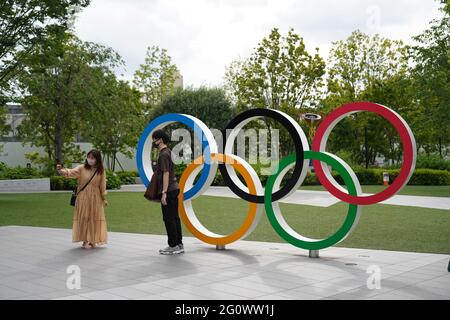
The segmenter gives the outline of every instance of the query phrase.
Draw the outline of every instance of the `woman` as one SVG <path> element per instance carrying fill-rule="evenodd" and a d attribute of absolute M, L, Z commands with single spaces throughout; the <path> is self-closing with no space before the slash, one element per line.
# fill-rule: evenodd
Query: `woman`
<path fill-rule="evenodd" d="M 78 181 L 77 191 L 78 193 L 73 214 L 73 242 L 83 242 L 82 248 L 89 249 L 107 243 L 107 229 L 104 208 L 108 204 L 106 200 L 107 191 L 106 190 L 106 176 L 102 161 L 101 153 L 97 150 L 92 150 L 88 152 L 84 165 L 80 165 L 73 169 L 63 169 L 61 165 L 57 165 L 57 170 L 58 174 L 71 178 L 76 178 Z M 88 183 L 89 183 L 83 191 L 79 191 Z"/>

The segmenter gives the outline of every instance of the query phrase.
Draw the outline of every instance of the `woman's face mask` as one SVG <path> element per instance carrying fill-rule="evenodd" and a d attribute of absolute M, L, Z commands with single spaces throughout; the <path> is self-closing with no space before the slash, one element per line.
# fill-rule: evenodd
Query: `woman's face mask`
<path fill-rule="evenodd" d="M 87 158 L 87 162 L 90 166 L 94 166 L 96 165 L 96 161 L 95 159 Z"/>

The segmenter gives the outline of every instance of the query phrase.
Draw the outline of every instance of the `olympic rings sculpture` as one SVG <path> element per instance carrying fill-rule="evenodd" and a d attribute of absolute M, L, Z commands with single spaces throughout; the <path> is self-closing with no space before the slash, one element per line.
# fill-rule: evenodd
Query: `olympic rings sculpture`
<path fill-rule="evenodd" d="M 149 123 L 140 138 L 137 150 L 137 167 L 143 183 L 147 186 L 153 174 L 151 162 L 152 132 L 175 122 L 181 123 L 192 129 L 202 143 L 203 156 L 194 160 L 186 169 L 180 178 L 179 215 L 190 232 L 201 241 L 213 245 L 224 246 L 244 238 L 250 234 L 257 225 L 264 211 L 275 231 L 286 241 L 299 248 L 310 250 L 321 250 L 332 246 L 344 240 L 357 226 L 363 206 L 379 203 L 398 193 L 408 182 L 414 171 L 417 156 L 415 139 L 411 129 L 403 118 L 394 111 L 384 106 L 369 102 L 358 102 L 345 105 L 336 109 L 325 118 L 318 128 L 310 150 L 307 138 L 300 126 L 292 117 L 280 111 L 269 109 L 252 109 L 240 114 L 229 123 L 223 133 L 224 141 L 224 154 L 218 153 L 218 147 L 211 131 L 202 121 L 192 116 L 180 114 L 165 114 Z M 398 176 L 388 188 L 375 195 L 363 195 L 360 184 L 355 173 L 343 160 L 326 151 L 327 140 L 334 127 L 347 116 L 364 111 L 375 113 L 383 117 L 392 124 L 399 134 L 403 147 L 403 164 Z M 278 203 L 297 190 L 306 177 L 311 159 L 319 182 L 334 196 L 349 205 L 346 219 L 336 233 L 325 239 L 311 239 L 299 234 L 291 228 L 283 217 Z M 251 121 L 262 117 L 268 117 L 277 121 L 287 129 L 294 142 L 296 152 L 280 161 L 277 172 L 269 177 L 264 189 L 257 174 L 250 164 L 236 155 L 232 154 L 234 142 L 240 130 Z M 239 229 L 228 235 L 219 235 L 209 230 L 199 221 L 192 207 L 192 200 L 203 194 L 212 183 L 218 169 L 232 192 L 249 203 L 247 215 Z M 344 180 L 347 190 L 338 184 L 331 174 L 329 166 L 338 172 Z M 284 177 L 293 168 L 293 174 L 281 188 L 281 183 Z M 241 183 L 236 171 L 240 173 L 246 184 Z M 196 183 L 195 179 L 201 170 L 201 175 Z"/>

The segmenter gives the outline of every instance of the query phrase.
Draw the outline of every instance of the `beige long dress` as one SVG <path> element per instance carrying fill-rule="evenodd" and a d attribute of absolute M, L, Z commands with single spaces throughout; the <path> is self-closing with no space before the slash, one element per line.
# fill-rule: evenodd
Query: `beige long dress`
<path fill-rule="evenodd" d="M 106 175 L 104 171 L 102 174 L 97 174 L 83 191 L 78 194 L 73 214 L 73 242 L 78 242 L 85 241 L 92 244 L 101 245 L 107 243 L 107 228 L 104 210 L 104 200 L 107 194 L 106 187 Z M 65 177 L 76 178 L 78 182 L 78 191 L 87 183 L 94 173 L 95 169 L 88 170 L 82 164 L 73 169 L 62 169 L 61 172 Z"/>

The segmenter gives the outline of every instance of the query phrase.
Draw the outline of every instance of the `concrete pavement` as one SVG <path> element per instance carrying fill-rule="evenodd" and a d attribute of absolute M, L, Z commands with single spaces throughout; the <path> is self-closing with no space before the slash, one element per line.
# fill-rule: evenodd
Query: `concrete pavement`
<path fill-rule="evenodd" d="M 446 270 L 450 255 L 400 252 L 360 249 L 332 248 L 321 251 L 321 259 L 309 259 L 307 251 L 298 249 L 286 243 L 273 243 L 246 241 L 239 241 L 228 246 L 226 251 L 216 251 L 214 247 L 203 243 L 194 238 L 184 238 L 186 253 L 178 256 L 160 256 L 158 250 L 166 245 L 166 236 L 109 232 L 109 245 L 93 250 L 80 249 L 78 244 L 71 243 L 71 230 L 29 227 L 8 226 L 0 228 L 0 299 L 23 300 L 61 299 L 66 300 L 119 300 L 128 299 L 161 300 L 314 300 L 322 299 L 344 300 L 426 300 L 431 299 L 450 300 L 450 273 Z M 72 285 L 80 283 L 79 290 Z"/>

